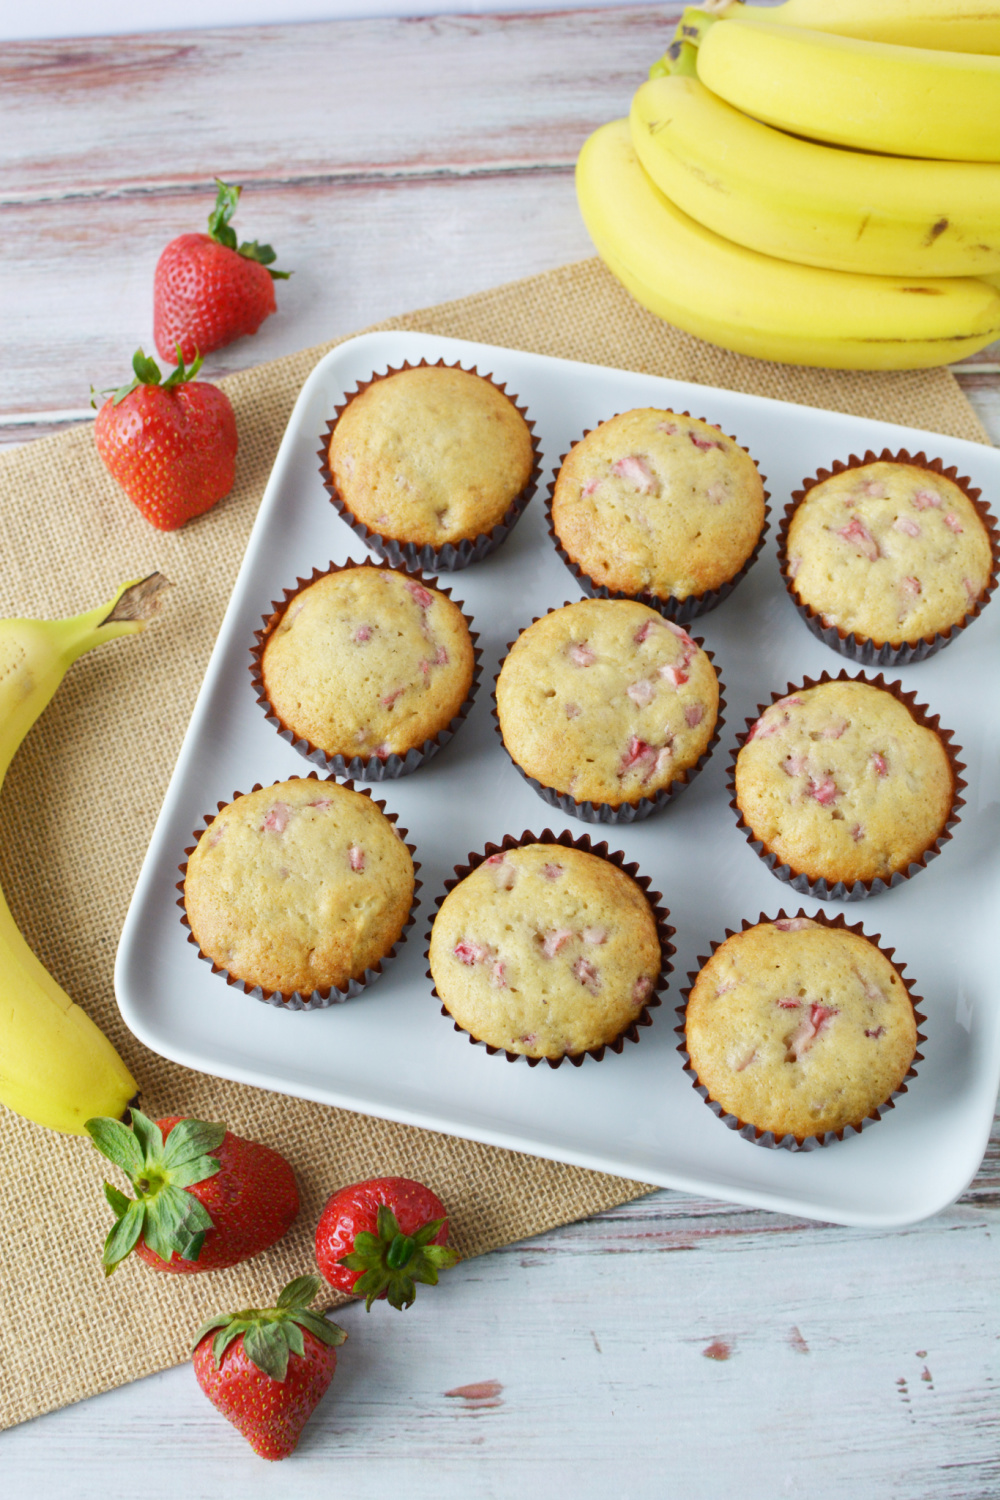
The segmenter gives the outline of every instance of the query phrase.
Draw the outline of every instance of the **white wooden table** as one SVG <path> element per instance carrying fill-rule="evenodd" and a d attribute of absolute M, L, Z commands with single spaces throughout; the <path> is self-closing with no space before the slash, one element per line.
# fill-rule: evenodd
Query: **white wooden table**
<path fill-rule="evenodd" d="M 100 1500 L 119 1493 L 167 1497 L 364 1494 L 396 1485 L 412 1498 L 544 1496 L 571 1487 L 575 1496 L 824 1497 L 978 1500 L 1000 1494 L 997 1346 L 1000 1138 L 969 1192 L 948 1212 L 903 1232 L 862 1232 L 808 1223 L 667 1192 L 456 1268 L 404 1316 L 352 1307 L 340 1314 L 351 1335 L 333 1388 L 292 1460 L 266 1467 L 207 1404 L 185 1366 L 0 1435 L 0 1493 L 9 1498 Z M 90 387 L 118 385 L 140 340 L 151 350 L 151 278 L 158 252 L 175 234 L 204 226 L 214 174 L 246 185 L 237 228 L 275 245 L 294 278 L 278 287 L 279 311 L 257 335 L 214 356 L 206 373 L 222 374 L 355 329 L 386 315 L 461 295 L 591 253 L 574 201 L 571 165 L 587 131 L 626 110 L 634 86 L 667 44 L 676 5 L 622 11 L 336 23 L 7 45 L 0 57 L 0 211 L 6 270 L 0 281 L 0 440 L 20 443 L 83 417 Z M 960 381 L 996 439 L 1000 439 L 1000 365 L 995 348 L 958 368 Z"/>

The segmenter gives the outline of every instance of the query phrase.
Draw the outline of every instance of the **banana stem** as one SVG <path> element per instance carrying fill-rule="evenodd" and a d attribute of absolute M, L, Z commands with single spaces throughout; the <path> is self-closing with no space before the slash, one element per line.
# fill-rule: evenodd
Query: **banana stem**
<path fill-rule="evenodd" d="M 106 641 L 143 630 L 150 619 L 160 610 L 162 592 L 171 585 L 164 575 L 156 572 L 143 579 L 121 585 L 112 599 L 100 607 L 62 622 L 66 632 L 63 654 L 68 665 L 90 649 Z"/>
<path fill-rule="evenodd" d="M 696 49 L 707 30 L 726 9 L 735 8 L 730 0 L 718 0 L 711 10 L 692 7 L 686 8 L 676 29 L 672 41 L 665 54 L 650 67 L 649 74 L 650 79 L 668 76 L 697 76 Z"/>

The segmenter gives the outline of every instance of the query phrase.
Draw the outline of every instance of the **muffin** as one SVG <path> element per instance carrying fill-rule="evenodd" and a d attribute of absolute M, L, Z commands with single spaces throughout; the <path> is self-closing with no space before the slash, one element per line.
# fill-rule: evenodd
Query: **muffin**
<path fill-rule="evenodd" d="M 583 815 L 581 805 L 636 808 L 645 798 L 654 801 L 691 779 L 716 735 L 720 702 L 718 679 L 708 654 L 681 628 L 641 602 L 592 599 L 557 608 L 523 631 L 504 661 L 496 685 L 497 716 L 504 744 L 518 768 L 543 792 L 559 793 L 563 809 Z"/>
<path fill-rule="evenodd" d="M 356 774 L 381 773 L 392 756 L 398 758 L 395 773 L 413 769 L 437 749 L 471 703 L 476 665 L 472 636 L 460 607 L 431 584 L 373 563 L 349 564 L 318 575 L 288 596 L 286 604 L 265 623 L 253 668 L 264 709 L 302 752 L 340 772 Z"/>
<path fill-rule="evenodd" d="M 907 986 L 887 955 L 859 930 L 800 916 L 761 922 L 727 938 L 702 967 L 688 996 L 683 1022 L 684 1046 L 697 1086 L 721 1117 L 752 1139 L 767 1137 L 763 1144 L 824 1144 L 858 1130 L 892 1102 L 917 1055 L 917 1019 Z"/>
<path fill-rule="evenodd" d="M 733 780 L 735 804 L 749 833 L 787 879 L 803 875 L 811 882 L 826 882 L 821 895 L 864 895 L 898 882 L 937 852 L 946 832 L 957 822 L 955 768 L 944 738 L 897 683 L 888 687 L 844 675 L 797 689 L 773 703 L 752 725 L 736 756 Z M 851 891 L 857 882 L 868 888 Z"/>
<path fill-rule="evenodd" d="M 654 994 L 664 961 L 656 912 L 640 885 L 618 863 L 565 843 L 535 842 L 527 834 L 524 841 L 491 854 L 456 883 L 443 900 L 431 931 L 428 957 L 435 990 L 457 1027 L 492 1049 L 538 1061 L 581 1060 L 585 1053 L 601 1056 L 607 1044 L 619 1051 L 625 1034 L 639 1040 L 633 1029 L 649 1005 L 659 1003 Z"/>
<path fill-rule="evenodd" d="M 766 510 L 764 484 L 753 460 L 739 444 L 702 419 L 644 407 L 615 416 L 584 436 L 564 459 L 553 488 L 551 507 L 552 530 L 565 559 L 591 589 L 619 596 L 642 597 L 684 619 L 713 606 L 728 593 L 757 550 L 765 527 Z"/>
<path fill-rule="evenodd" d="M 869 648 L 859 659 L 887 662 L 916 659 L 913 649 L 924 643 L 942 645 L 987 599 L 994 563 L 990 530 L 967 488 L 955 481 L 956 471 L 885 453 L 881 459 L 861 463 L 857 458 L 809 482 L 796 495 L 781 548 L 783 569 L 790 593 L 828 643 L 858 657 L 857 646 Z M 924 646 L 915 655 L 930 654 Z"/>
<path fill-rule="evenodd" d="M 497 545 L 528 501 L 536 459 L 530 426 L 514 402 L 488 378 L 442 363 L 392 370 L 384 377 L 376 377 L 347 400 L 331 427 L 327 451 L 328 488 L 367 542 L 392 560 L 436 558 L 429 566 L 461 565 Z"/>
<path fill-rule="evenodd" d="M 190 930 L 203 955 L 247 988 L 289 996 L 323 995 L 367 980 L 398 942 L 408 921 L 415 891 L 414 864 L 401 836 L 371 797 L 335 782 L 295 778 L 236 797 L 210 821 L 190 855 L 183 884 L 183 902 Z"/>

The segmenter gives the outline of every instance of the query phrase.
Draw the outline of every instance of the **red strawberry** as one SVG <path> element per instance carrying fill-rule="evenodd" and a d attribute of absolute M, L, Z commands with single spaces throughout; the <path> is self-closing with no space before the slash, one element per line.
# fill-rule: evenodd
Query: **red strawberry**
<path fill-rule="evenodd" d="M 104 1192 L 117 1218 L 106 1240 L 102 1260 L 108 1276 L 134 1248 L 141 1259 L 162 1272 L 188 1274 L 230 1267 L 261 1252 L 285 1235 L 299 1209 L 296 1180 L 288 1162 L 275 1150 L 228 1132 L 224 1125 L 171 1116 L 156 1123 L 132 1108 L 130 1129 L 118 1120 L 100 1117 L 87 1121 L 85 1126 L 98 1150 L 124 1172 L 137 1192 L 134 1201 L 105 1181 Z"/>
<path fill-rule="evenodd" d="M 171 359 L 177 346 L 186 361 L 211 352 L 242 336 L 254 334 L 267 316 L 276 311 L 273 279 L 286 279 L 291 274 L 268 269 L 277 256 L 271 246 L 249 241 L 238 246 L 236 236 L 229 224 L 242 190 L 240 186 L 228 186 L 216 178 L 218 189 L 216 206 L 208 221 L 209 234 L 189 233 L 174 239 L 160 255 L 154 275 L 154 341 L 161 358 Z"/>
<path fill-rule="evenodd" d="M 325 1279 L 336 1289 L 365 1297 L 368 1311 L 376 1298 L 387 1298 L 391 1306 L 403 1310 L 414 1302 L 417 1282 L 437 1284 L 439 1270 L 453 1266 L 460 1257 L 446 1243 L 449 1234 L 445 1207 L 431 1190 L 420 1183 L 404 1178 L 386 1177 L 344 1187 L 327 1201 L 316 1230 L 316 1261 Z"/>
<path fill-rule="evenodd" d="M 193 380 L 201 365 L 200 358 L 188 369 L 182 361 L 160 385 L 160 368 L 139 349 L 133 359 L 134 381 L 122 387 L 100 407 L 95 423 L 95 442 L 100 459 L 148 521 L 161 530 L 174 530 L 211 507 L 233 487 L 238 440 L 234 413 L 228 397 L 217 386 Z"/>
<path fill-rule="evenodd" d="M 217 1317 L 205 1323 L 196 1336 L 193 1355 L 194 1372 L 203 1391 L 228 1420 L 233 1423 L 260 1456 L 275 1461 L 292 1453 L 307 1421 L 329 1385 L 337 1364 L 336 1348 L 347 1338 L 345 1331 L 308 1308 L 320 1287 L 319 1277 L 304 1276 L 284 1287 L 273 1309 L 250 1309 Z"/>

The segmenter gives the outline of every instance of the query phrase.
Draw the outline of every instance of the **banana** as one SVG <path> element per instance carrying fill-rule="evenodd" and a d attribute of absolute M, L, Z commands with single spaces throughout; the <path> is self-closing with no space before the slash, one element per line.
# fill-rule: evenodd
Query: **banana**
<path fill-rule="evenodd" d="M 919 160 L 854 152 L 800 140 L 751 119 L 715 95 L 696 78 L 677 73 L 645 82 L 634 96 L 630 115 L 631 137 L 640 162 L 656 184 L 680 209 L 721 235 L 774 257 L 832 269 L 899 276 L 976 276 L 1000 270 L 1000 164 Z"/>
<path fill-rule="evenodd" d="M 718 20 L 689 9 L 681 22 L 684 37 L 699 31 L 697 73 L 704 85 L 736 107 L 769 124 L 809 138 L 886 154 L 965 161 L 1000 161 L 1000 58 L 892 45 L 737 17 Z"/>
<path fill-rule="evenodd" d="M 798 364 L 860 369 L 918 368 L 941 364 L 974 352 L 1000 335 L 1000 293 L 982 280 L 968 278 L 908 280 L 817 269 L 782 261 L 734 244 L 689 218 L 656 188 L 637 160 L 626 119 L 601 126 L 585 143 L 577 162 L 576 187 L 583 219 L 601 257 L 637 300 L 658 316 L 710 342 L 755 357 Z"/>
<path fill-rule="evenodd" d="M 787 0 L 776 6 L 744 4 L 737 0 L 704 0 L 704 9 L 726 17 L 741 16 L 746 19 L 758 19 L 857 38 L 916 47 L 980 54 L 1000 54 L 1000 0 Z"/>
<path fill-rule="evenodd" d="M 52 978 L 24 940 L 0 892 L 0 1102 L 37 1123 L 65 1133 L 85 1134 L 84 1121 L 95 1116 L 120 1117 L 138 1086 L 107 1038 Z M 66 620 L 0 619 L 0 786 L 20 742 L 51 699 L 69 666 L 82 654 L 105 641 L 141 630 L 156 608 L 166 579 L 157 573 L 142 581 L 123 585 L 107 605 Z"/>

